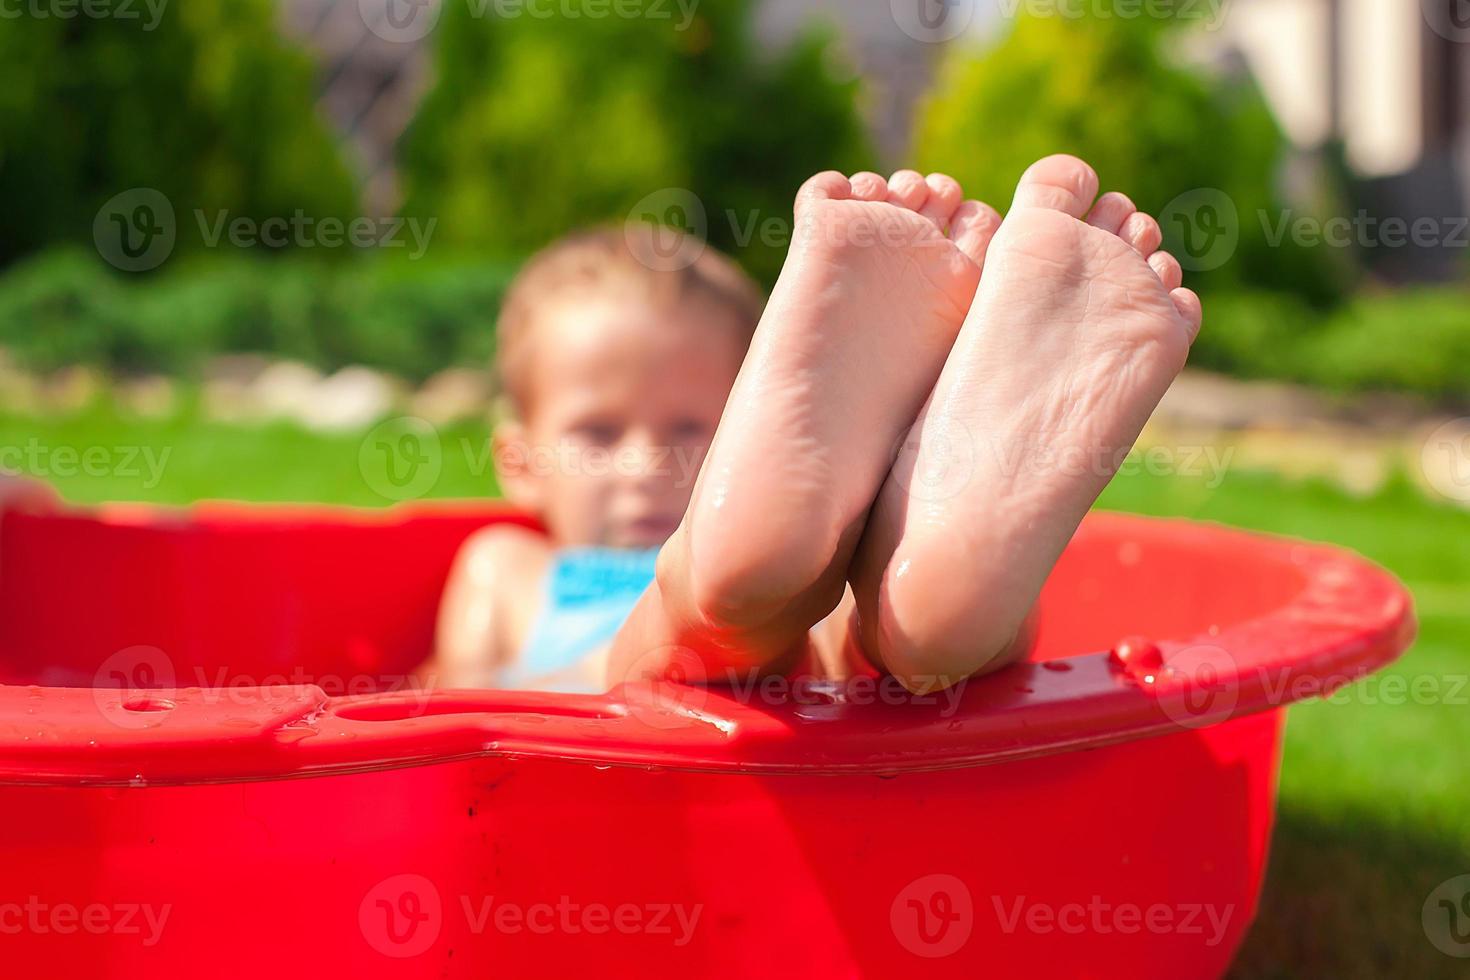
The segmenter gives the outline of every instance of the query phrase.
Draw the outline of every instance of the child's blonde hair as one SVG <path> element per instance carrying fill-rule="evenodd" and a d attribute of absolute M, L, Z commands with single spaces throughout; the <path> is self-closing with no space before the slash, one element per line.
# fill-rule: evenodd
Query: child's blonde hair
<path fill-rule="evenodd" d="M 513 410 L 523 415 L 528 404 L 529 365 L 535 321 L 548 302 L 614 296 L 670 308 L 698 297 L 713 302 L 732 314 L 743 350 L 749 343 L 766 302 L 762 290 L 731 258 L 678 231 L 642 222 L 633 222 L 624 227 L 602 227 L 572 233 L 547 246 L 530 259 L 510 284 L 497 322 L 497 359 L 502 386 Z"/>

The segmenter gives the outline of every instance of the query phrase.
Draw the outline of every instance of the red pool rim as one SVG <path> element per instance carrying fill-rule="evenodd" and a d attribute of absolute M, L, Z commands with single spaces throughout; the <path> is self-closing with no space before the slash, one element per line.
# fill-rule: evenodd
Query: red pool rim
<path fill-rule="evenodd" d="M 905 773 L 998 763 L 1201 727 L 1332 691 L 1390 662 L 1408 646 L 1415 633 L 1411 599 L 1403 586 L 1381 568 L 1343 550 L 1190 522 L 1094 513 L 1079 534 L 1106 535 L 1203 554 L 1233 553 L 1295 576 L 1301 584 L 1287 602 L 1260 615 L 1199 635 L 1148 638 L 1134 647 L 1157 645 L 1157 667 L 1126 667 L 1107 649 L 1044 663 L 1022 663 L 968 683 L 956 702 L 943 692 L 918 700 L 855 681 L 840 688 L 796 683 L 765 692 L 752 704 L 732 692 L 669 684 L 625 686 L 604 696 L 502 691 L 434 691 L 330 697 L 314 684 L 233 689 L 227 692 L 190 687 L 152 691 L 0 685 L 0 782 L 57 785 L 165 785 L 278 779 L 398 768 L 482 756 L 551 758 L 598 765 L 767 774 Z M 109 527 L 145 527 L 184 534 L 213 522 L 243 526 L 323 519 L 383 527 L 447 511 L 440 505 L 397 508 L 384 512 L 212 505 L 185 511 L 131 507 L 48 516 L 7 514 L 0 538 L 0 569 L 25 562 L 24 540 L 44 532 L 47 522 L 82 522 L 73 531 L 105 533 Z M 0 582 L 0 609 L 14 610 L 26 591 L 9 573 Z"/>

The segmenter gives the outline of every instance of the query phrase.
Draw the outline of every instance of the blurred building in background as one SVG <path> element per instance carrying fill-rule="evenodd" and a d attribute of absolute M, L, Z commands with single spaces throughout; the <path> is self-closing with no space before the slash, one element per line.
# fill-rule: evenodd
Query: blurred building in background
<path fill-rule="evenodd" d="M 1285 134 L 1304 158 L 1344 164 L 1353 179 L 1351 207 L 1371 214 L 1443 219 L 1464 213 L 1470 187 L 1470 61 L 1470 14 L 1456 20 L 1457 0 L 1442 0 L 1442 18 L 1435 16 L 1437 0 L 1226 0 L 1228 7 L 1208 28 L 1196 26 L 1181 46 L 1187 58 L 1247 70 L 1262 88 Z M 400 204 L 394 169 L 394 149 L 430 83 L 430 37 L 419 41 L 386 40 L 366 28 L 364 11 L 408 0 L 280 0 L 284 31 L 306 44 L 320 63 L 320 108 L 347 139 L 364 188 L 364 206 L 370 213 L 389 214 Z M 842 0 L 761 0 L 756 6 L 755 35 L 762 45 L 777 48 L 817 21 L 839 37 L 840 49 L 864 78 L 864 107 L 877 151 L 885 164 L 899 166 L 909 152 L 916 105 L 931 86 L 943 45 L 916 39 L 901 29 L 889 3 Z M 1377 273 L 1391 279 L 1445 279 L 1463 273 L 1463 249 L 1447 245 L 1411 246 L 1383 250 Z M 1005 29 L 1007 11 L 1030 9 L 1000 0 L 951 0 L 972 3 L 965 31 L 953 43 L 977 43 Z"/>
<path fill-rule="evenodd" d="M 1263 89 L 1286 135 L 1298 149 L 1311 153 L 1338 146 L 1355 181 L 1356 205 L 1371 214 L 1440 220 L 1463 215 L 1470 190 L 1470 6 L 1456 0 L 1231 0 L 1220 30 L 1205 40 L 1217 51 L 1238 51 Z M 1442 279 L 1464 272 L 1462 244 L 1384 249 L 1378 273 L 1394 278 Z"/>
<path fill-rule="evenodd" d="M 430 81 L 429 39 L 413 42 L 386 39 L 367 29 L 364 11 L 374 4 L 385 7 L 396 0 L 280 0 L 283 27 L 287 34 L 305 44 L 320 65 L 320 107 L 348 141 L 351 161 L 362 183 L 363 208 L 370 214 L 383 215 L 393 212 L 400 202 L 394 168 L 394 146 L 409 124 Z"/>

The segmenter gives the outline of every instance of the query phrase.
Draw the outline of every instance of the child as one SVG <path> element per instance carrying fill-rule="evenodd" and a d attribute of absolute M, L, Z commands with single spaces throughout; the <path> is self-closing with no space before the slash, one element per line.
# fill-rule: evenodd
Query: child
<path fill-rule="evenodd" d="M 641 224 L 574 234 L 547 248 L 528 263 L 507 294 L 498 325 L 498 362 L 510 414 L 494 431 L 493 456 L 506 497 L 541 518 L 548 535 L 495 525 L 473 535 L 459 553 L 441 605 L 434 668 L 442 685 L 601 689 L 604 671 L 600 656 L 652 577 L 657 550 L 673 532 L 686 509 L 697 471 L 764 305 L 762 292 L 732 261 L 708 249 L 683 268 L 663 272 L 668 257 L 699 246 L 667 229 Z"/>
<path fill-rule="evenodd" d="M 1032 610 L 1045 577 L 1112 471 L 1056 462 L 1121 459 L 1182 365 L 1201 321 L 1198 297 L 1180 286 L 1181 266 L 1159 247 L 1160 227 L 1120 193 L 1098 195 L 1097 175 L 1077 158 L 1053 155 L 1023 174 L 1006 220 L 943 175 L 818 174 L 797 194 L 795 235 L 782 273 L 736 374 L 740 344 L 722 344 L 693 326 L 734 306 L 642 306 L 603 290 L 517 293 L 541 306 L 562 305 L 561 320 L 544 314 L 510 375 L 521 376 L 523 419 L 496 442 L 534 447 L 559 434 L 578 445 L 673 445 L 659 421 L 683 411 L 692 447 L 719 421 L 692 491 L 643 473 L 637 494 L 573 475 L 528 475 L 506 466 L 506 489 L 547 519 L 551 540 L 491 528 L 465 547 L 446 595 L 440 637 L 441 684 L 564 679 L 548 667 L 570 667 L 585 684 L 601 668 L 608 683 L 671 672 L 713 684 L 786 669 L 808 652 L 835 671 L 860 658 L 916 691 L 945 687 L 1022 655 L 1030 643 Z M 563 605 L 602 604 L 600 641 L 638 593 L 609 650 L 540 660 L 544 634 L 561 634 Z M 641 550 L 609 563 L 554 550 L 588 543 Z M 680 375 L 696 379 L 672 391 L 650 381 Z M 597 404 L 587 427 L 572 406 Z"/>

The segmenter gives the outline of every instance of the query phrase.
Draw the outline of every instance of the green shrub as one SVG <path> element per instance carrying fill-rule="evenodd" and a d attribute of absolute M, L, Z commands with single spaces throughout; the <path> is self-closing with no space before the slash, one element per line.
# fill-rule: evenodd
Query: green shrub
<path fill-rule="evenodd" d="M 191 372 L 209 355 L 224 352 L 254 352 L 300 360 L 327 370 L 364 363 L 417 381 L 449 365 L 486 365 L 493 355 L 493 322 L 514 268 L 511 264 L 374 257 L 328 264 L 303 257 L 274 259 L 230 253 L 165 265 L 159 275 L 140 277 L 117 273 L 88 251 L 77 249 L 52 252 L 21 262 L 0 275 L 0 346 L 36 369 L 47 370 L 81 362 L 123 371 Z M 1470 296 L 1460 289 L 1428 288 L 1361 296 L 1326 314 L 1292 293 L 1259 290 L 1215 292 L 1205 295 L 1205 325 L 1191 356 L 1191 365 L 1246 377 L 1294 380 L 1344 392 L 1397 389 L 1452 403 L 1470 403 L 1470 313 Z"/>
<path fill-rule="evenodd" d="M 356 191 L 326 125 L 317 117 L 309 58 L 283 43 L 276 27 L 276 4 L 267 0 L 191 0 L 167 5 L 151 30 L 148 4 L 135 4 L 140 19 L 112 17 L 6 17 L 0 20 L 0 201 L 0 264 L 50 243 L 90 241 L 94 216 L 112 196 L 136 187 L 155 188 L 171 201 L 178 217 L 181 247 L 196 241 L 191 214 L 195 208 L 257 219 L 292 215 L 297 208 L 314 217 L 349 217 L 356 213 Z"/>
<path fill-rule="evenodd" d="M 90 254 L 78 250 L 51 253 L 17 264 L 0 277 L 0 345 L 39 370 L 81 362 L 124 371 L 192 371 L 209 355 L 224 352 L 257 352 L 305 361 L 328 370 L 355 363 L 378 367 L 416 380 L 452 364 L 487 364 L 493 349 L 493 321 L 512 269 L 483 263 L 433 264 L 382 258 L 342 264 L 229 255 L 170 266 L 152 278 L 119 275 Z"/>
<path fill-rule="evenodd" d="M 1284 142 L 1260 94 L 1243 83 L 1216 82 L 1167 62 L 1163 55 L 1165 30 L 1144 20 L 1022 16 L 1008 36 L 989 49 L 952 45 L 916 127 L 916 158 L 924 168 L 952 172 L 973 195 L 1006 209 L 1018 177 L 1030 163 L 1050 153 L 1069 152 L 1085 158 L 1097 168 L 1104 188 L 1125 191 L 1142 209 L 1158 215 L 1175 196 L 1200 187 L 1222 190 L 1238 211 L 1240 241 L 1233 257 L 1220 268 L 1190 275 L 1190 284 L 1209 289 L 1255 286 L 1289 289 L 1319 302 L 1333 299 L 1343 287 L 1342 272 L 1322 250 L 1269 245 L 1257 215 L 1281 212 L 1273 189 Z M 1179 230 L 1165 220 L 1166 246 L 1180 250 Z"/>
<path fill-rule="evenodd" d="M 1437 400 L 1465 403 L 1470 394 L 1470 292 L 1456 288 L 1426 288 L 1413 290 L 1362 294 L 1343 307 L 1330 321 L 1329 329 L 1303 338 L 1299 356 L 1303 379 L 1340 391 L 1383 389 L 1416 392 Z"/>
<path fill-rule="evenodd" d="M 772 282 L 785 253 L 785 240 L 744 239 L 752 215 L 789 223 L 792 197 L 803 179 L 824 168 L 855 169 L 869 164 L 863 125 L 855 109 L 856 83 L 834 77 L 832 51 L 820 38 L 806 37 L 775 57 L 756 51 L 749 35 L 751 0 L 704 0 L 686 29 L 680 29 L 678 4 L 658 4 L 672 18 L 638 17 L 505 19 L 478 17 L 464 4 L 447 5 L 437 34 L 436 82 L 404 140 L 402 159 L 408 214 L 438 218 L 437 241 L 508 258 L 524 254 L 581 225 L 624 218 L 647 194 L 678 187 L 695 193 L 706 209 L 711 243 L 737 255 L 756 276 Z"/>

